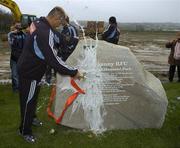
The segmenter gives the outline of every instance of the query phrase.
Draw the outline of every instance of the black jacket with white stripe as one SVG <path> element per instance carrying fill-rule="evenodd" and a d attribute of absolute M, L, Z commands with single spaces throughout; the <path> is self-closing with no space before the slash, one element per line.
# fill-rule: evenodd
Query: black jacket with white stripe
<path fill-rule="evenodd" d="M 37 20 L 31 24 L 30 29 L 30 33 L 27 35 L 24 47 L 23 52 L 18 62 L 18 71 L 20 76 L 25 78 L 27 79 L 36 80 L 40 80 L 43 76 L 46 70 L 47 65 L 51 66 L 53 68 L 59 73 L 63 75 L 68 75 L 72 77 L 76 75 L 78 70 L 70 67 L 63 62 L 61 58 L 57 55 L 57 45 L 61 45 L 61 35 L 51 27 L 46 18 L 42 17 L 38 20 Z"/>
<path fill-rule="evenodd" d="M 65 61 L 66 61 L 68 57 L 72 54 L 77 45 L 79 41 L 78 33 L 76 27 L 70 24 L 69 24 L 65 26 L 64 25 L 62 32 L 61 30 L 61 34 L 63 38 L 63 45 L 60 50 L 58 54 L 61 58 L 62 56 L 62 60 Z"/>
<path fill-rule="evenodd" d="M 110 24 L 107 29 L 103 32 L 102 37 L 102 39 L 106 41 L 111 43 L 118 44 L 120 33 L 119 29 L 117 28 L 117 24 Z"/>
<path fill-rule="evenodd" d="M 25 38 L 26 35 L 21 31 L 16 31 L 18 32 L 10 31 L 12 32 L 8 33 L 8 41 L 10 45 L 11 49 L 11 59 L 17 62 L 22 52 L 24 44 Z"/>

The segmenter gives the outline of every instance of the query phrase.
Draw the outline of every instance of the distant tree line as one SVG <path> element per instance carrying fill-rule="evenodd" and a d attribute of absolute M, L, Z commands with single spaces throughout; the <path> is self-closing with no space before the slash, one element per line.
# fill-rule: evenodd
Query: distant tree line
<path fill-rule="evenodd" d="M 0 10 L 0 33 L 7 33 L 10 29 L 11 24 L 12 26 L 13 20 L 12 14 L 1 9 Z"/>

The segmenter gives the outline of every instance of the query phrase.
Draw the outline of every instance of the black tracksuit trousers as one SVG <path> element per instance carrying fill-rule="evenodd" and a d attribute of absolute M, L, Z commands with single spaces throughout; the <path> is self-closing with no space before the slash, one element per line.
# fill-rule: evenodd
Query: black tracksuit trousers
<path fill-rule="evenodd" d="M 19 87 L 20 103 L 20 107 L 21 119 L 20 128 L 19 126 L 20 131 L 23 135 L 32 134 L 32 130 L 31 128 L 33 119 L 34 119 L 36 112 L 37 100 L 40 89 L 40 86 L 38 85 L 39 81 L 35 80 L 30 80 L 23 78 L 20 75 L 19 80 Z"/>
<path fill-rule="evenodd" d="M 180 66 L 178 65 L 170 65 L 169 70 L 169 80 L 170 82 L 173 81 L 173 80 L 175 74 L 176 68 L 177 66 L 178 77 L 178 81 L 180 81 Z"/>

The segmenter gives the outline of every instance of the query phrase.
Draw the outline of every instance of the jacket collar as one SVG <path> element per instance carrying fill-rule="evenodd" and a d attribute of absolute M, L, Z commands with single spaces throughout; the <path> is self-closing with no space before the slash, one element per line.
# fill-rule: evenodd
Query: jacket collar
<path fill-rule="evenodd" d="M 43 22 L 47 25 L 53 30 L 54 30 L 49 23 L 45 17 L 40 17 L 39 20 Z"/>

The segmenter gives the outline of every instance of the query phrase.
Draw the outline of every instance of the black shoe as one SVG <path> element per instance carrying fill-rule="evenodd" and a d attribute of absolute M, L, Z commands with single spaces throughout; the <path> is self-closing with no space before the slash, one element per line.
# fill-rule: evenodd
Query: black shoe
<path fill-rule="evenodd" d="M 35 118 L 34 117 L 32 124 L 32 125 L 37 126 L 38 126 L 38 127 L 43 125 L 43 124 L 39 119 Z"/>
<path fill-rule="evenodd" d="M 25 141 L 27 141 L 29 143 L 35 143 L 37 139 L 32 135 L 22 135 Z"/>
<path fill-rule="evenodd" d="M 31 134 L 27 134 L 23 135 L 19 130 L 19 135 L 23 137 L 26 142 L 31 143 L 35 143 L 37 139 Z"/>
<path fill-rule="evenodd" d="M 169 79 L 169 82 L 173 82 L 173 79 Z"/>

